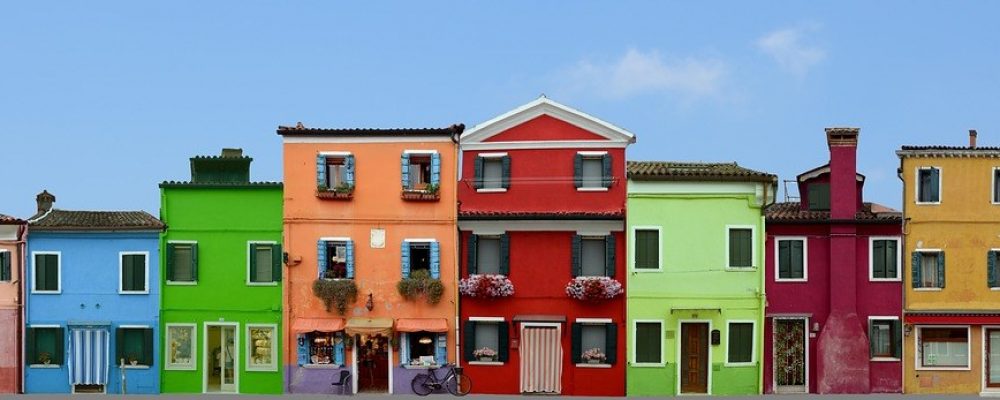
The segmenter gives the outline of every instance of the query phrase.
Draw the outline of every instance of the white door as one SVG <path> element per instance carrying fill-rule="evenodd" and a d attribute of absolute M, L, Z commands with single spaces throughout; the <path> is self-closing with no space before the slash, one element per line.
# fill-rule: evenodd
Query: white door
<path fill-rule="evenodd" d="M 238 393 L 239 358 L 239 351 L 238 324 L 206 324 L 206 333 L 204 338 L 205 370 L 205 392 L 212 393 Z"/>

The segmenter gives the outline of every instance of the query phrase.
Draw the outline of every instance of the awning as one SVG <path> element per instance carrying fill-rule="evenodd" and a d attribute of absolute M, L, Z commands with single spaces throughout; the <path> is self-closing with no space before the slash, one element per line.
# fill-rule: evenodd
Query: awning
<path fill-rule="evenodd" d="M 395 330 L 398 332 L 417 332 L 421 331 L 443 333 L 448 331 L 447 319 L 441 318 L 400 318 L 396 320 Z"/>
<path fill-rule="evenodd" d="M 392 332 L 393 320 L 390 318 L 352 318 L 347 321 L 345 330 L 348 335 L 363 334 L 382 334 L 388 337 Z"/>
<path fill-rule="evenodd" d="M 512 320 L 515 322 L 557 322 L 561 323 L 566 322 L 566 315 L 545 315 L 529 314 L 527 315 L 515 315 Z"/>
<path fill-rule="evenodd" d="M 990 324 L 1000 324 L 1000 313 L 990 312 L 907 312 L 904 318 L 904 322 L 910 324 L 967 324 L 971 325 Z"/>
<path fill-rule="evenodd" d="M 324 332 L 335 332 L 344 330 L 345 326 L 345 322 L 343 318 L 296 318 L 292 325 L 292 333 Z"/>

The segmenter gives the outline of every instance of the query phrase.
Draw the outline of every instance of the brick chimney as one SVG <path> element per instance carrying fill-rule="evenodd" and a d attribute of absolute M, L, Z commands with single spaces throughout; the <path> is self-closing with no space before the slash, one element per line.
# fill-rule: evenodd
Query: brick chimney
<path fill-rule="evenodd" d="M 977 145 L 977 131 L 973 129 L 974 130 L 969 130 L 969 147 L 973 149 L 975 149 Z"/>
<path fill-rule="evenodd" d="M 55 196 L 45 190 L 40 193 L 36 196 L 37 210 L 38 214 L 42 214 L 51 210 L 53 205 L 56 200 Z"/>
<path fill-rule="evenodd" d="M 830 151 L 830 195 L 831 219 L 853 219 L 857 210 L 858 197 L 856 176 L 857 172 L 856 164 L 856 157 L 859 132 L 858 128 L 833 127 L 825 129 Z"/>

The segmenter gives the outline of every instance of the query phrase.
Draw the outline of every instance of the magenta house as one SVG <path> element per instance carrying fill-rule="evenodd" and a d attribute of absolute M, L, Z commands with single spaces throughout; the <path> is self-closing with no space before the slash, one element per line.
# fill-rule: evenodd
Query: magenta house
<path fill-rule="evenodd" d="M 859 132 L 857 128 L 827 128 L 826 134 L 830 152 L 830 163 L 797 175 L 798 200 L 775 204 L 766 210 L 766 297 L 764 389 L 765 393 L 898 393 L 902 391 L 902 333 L 900 317 L 902 313 L 902 213 L 880 205 L 863 201 L 864 176 L 856 172 L 856 154 Z"/>

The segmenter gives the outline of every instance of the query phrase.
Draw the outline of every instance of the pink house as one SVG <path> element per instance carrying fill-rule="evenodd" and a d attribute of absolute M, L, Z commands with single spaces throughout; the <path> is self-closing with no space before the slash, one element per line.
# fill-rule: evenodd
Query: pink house
<path fill-rule="evenodd" d="M 26 221 L 0 214 L 0 395 L 23 392 L 21 382 L 22 370 L 21 354 L 23 289 L 22 282 L 22 261 L 24 257 L 24 250 L 26 230 Z"/>
<path fill-rule="evenodd" d="M 826 133 L 830 151 L 830 163 L 799 174 L 796 180 L 801 200 L 774 204 L 766 210 L 766 299 L 764 392 L 769 393 L 897 393 L 902 391 L 902 333 L 900 317 L 902 313 L 902 213 L 880 205 L 863 201 L 864 176 L 856 172 L 856 154 L 859 132 L 857 128 L 827 128 Z"/>

